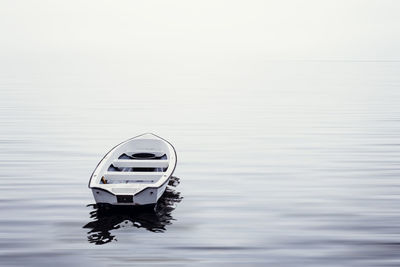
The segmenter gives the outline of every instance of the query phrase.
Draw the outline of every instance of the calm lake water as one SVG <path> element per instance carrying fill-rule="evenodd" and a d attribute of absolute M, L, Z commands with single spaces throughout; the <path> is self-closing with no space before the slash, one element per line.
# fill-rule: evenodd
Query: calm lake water
<path fill-rule="evenodd" d="M 3 68 L 0 77 L 0 266 L 136 266 L 150 265 L 183 266 L 400 266 L 400 62 L 271 61 L 225 61 L 216 59 L 210 64 L 180 64 L 166 58 L 161 65 L 145 60 L 141 69 L 118 68 L 118 64 L 76 64 L 64 58 L 60 64 L 56 58 L 35 68 L 35 62 Z M 173 181 L 155 212 L 98 209 L 87 186 L 91 173 L 100 159 L 116 144 L 144 132 L 154 132 L 173 143 L 178 153 L 178 162 Z"/>

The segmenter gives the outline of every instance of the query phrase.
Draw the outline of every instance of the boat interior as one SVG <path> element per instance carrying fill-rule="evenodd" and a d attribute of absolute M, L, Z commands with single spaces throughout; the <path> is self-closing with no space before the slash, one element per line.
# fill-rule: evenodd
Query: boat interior
<path fill-rule="evenodd" d="M 158 181 L 168 169 L 169 163 L 167 148 L 162 146 L 163 144 L 157 140 L 142 140 L 138 140 L 132 141 L 135 145 L 122 150 L 118 149 L 112 153 L 113 160 L 109 161 L 99 182 L 101 184 L 118 184 L 141 183 L 154 183 Z M 140 149 L 142 144 L 147 144 L 148 148 L 150 143 L 153 149 L 155 148 L 158 150 Z"/>

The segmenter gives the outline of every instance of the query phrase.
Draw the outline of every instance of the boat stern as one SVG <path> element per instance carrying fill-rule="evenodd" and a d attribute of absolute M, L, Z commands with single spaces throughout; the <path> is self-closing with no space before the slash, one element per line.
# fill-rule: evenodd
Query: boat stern
<path fill-rule="evenodd" d="M 147 188 L 136 193 L 132 192 L 129 192 L 129 190 L 120 190 L 124 188 L 114 188 L 110 191 L 99 188 L 92 188 L 92 192 L 96 203 L 105 203 L 113 205 L 145 205 L 156 204 L 159 198 L 165 190 L 165 186 L 161 193 L 161 188 Z"/>

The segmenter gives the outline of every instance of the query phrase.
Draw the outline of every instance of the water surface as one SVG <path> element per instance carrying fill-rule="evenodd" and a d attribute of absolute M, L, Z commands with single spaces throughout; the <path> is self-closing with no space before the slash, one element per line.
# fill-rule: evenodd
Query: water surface
<path fill-rule="evenodd" d="M 66 65 L 62 68 L 48 69 L 21 66 L 21 73 L 6 71 L 0 75 L 0 266 L 130 266 L 134 265 L 199 266 L 209 265 L 242 266 L 398 266 L 400 262 L 400 135 L 400 62 L 265 61 L 259 60 L 216 61 L 212 64 L 202 63 L 170 67 L 173 61 L 167 61 L 156 66 L 144 61 L 143 69 L 156 69 L 150 77 L 140 70 L 119 72 L 112 68 Z M 175 175 L 181 184 L 169 188 L 156 211 L 136 212 L 100 209 L 95 205 L 87 184 L 91 173 L 98 162 L 110 148 L 124 140 L 145 132 L 153 132 L 169 140 L 177 148 L 178 162 Z"/>

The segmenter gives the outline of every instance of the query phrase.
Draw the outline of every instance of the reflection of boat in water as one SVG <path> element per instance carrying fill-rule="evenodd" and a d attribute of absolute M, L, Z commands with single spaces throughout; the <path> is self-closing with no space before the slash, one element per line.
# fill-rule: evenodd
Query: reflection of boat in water
<path fill-rule="evenodd" d="M 110 231 L 125 227 L 129 227 L 144 228 L 149 231 L 154 232 L 162 232 L 166 231 L 166 226 L 171 224 L 174 219 L 171 214 L 175 207 L 176 203 L 179 203 L 182 199 L 179 192 L 176 191 L 169 187 L 168 186 L 165 192 L 158 202 L 155 208 L 127 206 L 114 206 L 106 204 L 95 204 L 87 205 L 94 208 L 94 210 L 90 212 L 90 216 L 93 220 L 85 225 L 83 228 L 87 228 L 91 230 L 88 233 L 88 242 L 100 245 L 116 240 L 115 236 Z M 179 182 L 179 178 L 175 177 L 171 177 L 169 184 L 171 186 L 176 186 Z"/>

